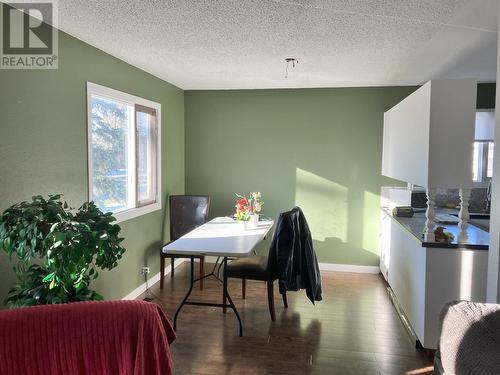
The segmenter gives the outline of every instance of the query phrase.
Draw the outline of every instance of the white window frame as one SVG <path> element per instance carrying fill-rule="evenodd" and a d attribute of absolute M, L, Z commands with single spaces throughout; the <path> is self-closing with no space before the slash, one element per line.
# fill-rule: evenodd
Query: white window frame
<path fill-rule="evenodd" d="M 162 209 L 161 170 L 161 104 L 133 95 L 126 93 L 104 86 L 87 81 L 87 139 L 88 171 L 87 177 L 88 183 L 88 201 L 92 200 L 93 183 L 92 182 L 93 171 L 92 148 L 92 112 L 91 99 L 93 95 L 115 100 L 129 104 L 135 108 L 136 104 L 156 110 L 157 131 L 156 144 L 157 155 L 156 166 L 156 199 L 154 203 L 113 213 L 118 222 L 122 222 Z M 136 159 L 135 140 L 130 142 L 134 147 L 129 148 L 129 153 L 133 153 L 133 158 Z M 134 175 L 132 180 L 135 180 L 136 167 L 131 173 Z M 135 132 L 129 136 L 135 138 Z M 136 194 L 135 188 L 131 193 Z M 135 196 L 133 201 L 136 201 Z"/>

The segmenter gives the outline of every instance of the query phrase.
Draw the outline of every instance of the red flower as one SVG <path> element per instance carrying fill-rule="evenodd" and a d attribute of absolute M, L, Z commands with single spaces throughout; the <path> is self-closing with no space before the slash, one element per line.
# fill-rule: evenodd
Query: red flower
<path fill-rule="evenodd" d="M 241 198 L 236 201 L 236 205 L 235 206 L 238 212 L 239 211 L 247 211 L 248 209 L 249 202 L 248 201 L 246 198 Z"/>
<path fill-rule="evenodd" d="M 240 198 L 242 199 L 238 199 L 236 202 L 236 205 L 241 205 L 243 206 L 248 205 L 248 200 L 245 198 Z"/>

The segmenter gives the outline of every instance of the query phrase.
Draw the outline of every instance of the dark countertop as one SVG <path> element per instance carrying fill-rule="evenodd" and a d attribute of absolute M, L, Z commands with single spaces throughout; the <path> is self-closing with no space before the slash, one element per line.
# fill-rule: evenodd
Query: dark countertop
<path fill-rule="evenodd" d="M 469 220 L 469 223 L 489 233 L 490 219 L 482 219 L 474 218 Z"/>
<path fill-rule="evenodd" d="M 444 227 L 446 232 L 451 232 L 454 236 L 454 241 L 448 243 L 438 242 L 427 242 L 423 241 L 423 228 L 424 230 L 426 220 L 424 212 L 415 213 L 413 217 L 395 217 L 388 208 L 383 207 L 382 210 L 390 217 L 397 222 L 418 240 L 422 243 L 422 247 L 447 248 L 465 248 L 481 250 L 488 250 L 489 246 L 489 233 L 470 222 L 467 228 L 468 238 L 468 242 L 460 243 L 457 242 L 459 231 L 458 225 L 454 224 L 446 224 L 436 223 L 436 226 L 440 226 Z M 441 210 L 437 209 L 435 213 L 449 213 L 449 210 Z"/>

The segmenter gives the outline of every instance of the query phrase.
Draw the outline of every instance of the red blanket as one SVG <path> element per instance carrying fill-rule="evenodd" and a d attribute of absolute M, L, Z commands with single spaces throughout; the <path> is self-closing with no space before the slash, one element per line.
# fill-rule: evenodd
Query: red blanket
<path fill-rule="evenodd" d="M 5 375 L 43 374 L 48 375 L 98 374 L 113 375 L 144 374 L 148 375 L 172 373 L 172 362 L 169 345 L 175 338 L 175 333 L 166 317 L 157 305 L 142 301 L 102 301 L 40 306 L 0 311 L 0 374 Z"/>

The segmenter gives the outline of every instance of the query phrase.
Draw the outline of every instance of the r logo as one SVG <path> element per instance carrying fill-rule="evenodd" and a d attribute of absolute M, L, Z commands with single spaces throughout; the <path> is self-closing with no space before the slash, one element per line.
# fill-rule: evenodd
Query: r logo
<path fill-rule="evenodd" d="M 19 0 L 14 3 L 1 3 L 1 67 L 9 69 L 52 69 L 57 68 L 57 37 L 55 5 L 53 1 L 47 0 L 40 2 L 26 2 Z"/>

